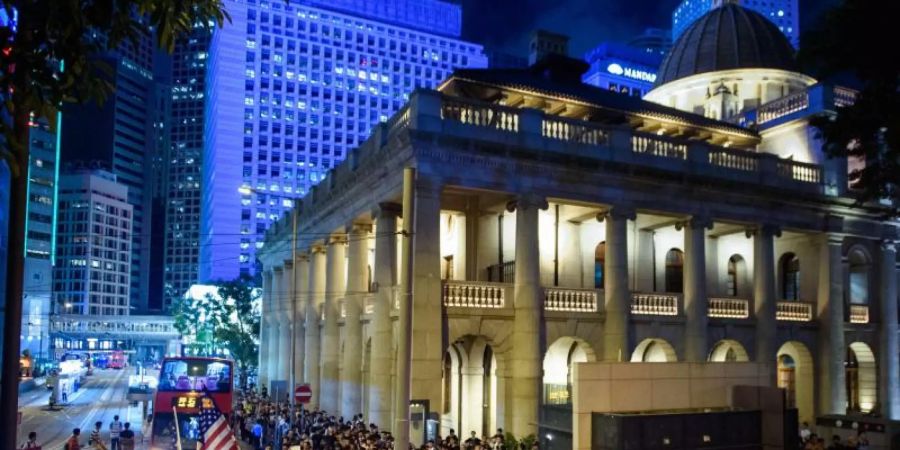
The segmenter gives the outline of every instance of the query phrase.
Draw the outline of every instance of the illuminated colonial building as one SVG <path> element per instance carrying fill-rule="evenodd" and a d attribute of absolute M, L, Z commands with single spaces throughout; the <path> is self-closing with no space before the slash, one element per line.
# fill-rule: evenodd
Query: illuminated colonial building
<path fill-rule="evenodd" d="M 299 204 L 296 236 L 288 216 L 271 229 L 260 257 L 264 268 L 261 384 L 295 377 L 312 385 L 314 405 L 347 416 L 363 411 L 368 422 L 391 425 L 398 346 L 408 336 L 397 323 L 407 268 L 411 276 L 411 396 L 413 414 L 413 434 L 426 428 L 419 419 L 430 416 L 439 422 L 441 436 L 453 428 L 466 437 L 470 431 L 491 435 L 498 426 L 519 436 L 536 432 L 541 405 L 568 403 L 573 396 L 573 363 L 599 361 L 663 362 L 754 361 L 771 365 L 767 377 L 787 391 L 787 402 L 798 409 L 799 420 L 812 423 L 819 416 L 876 413 L 893 420 L 900 418 L 895 223 L 883 221 L 879 205 L 852 206 L 846 161 L 827 160 L 807 120 L 854 99 L 853 92 L 823 84 L 794 70 L 790 43 L 770 22 L 736 5 L 726 3 L 693 26 L 719 25 L 714 29 L 686 30 L 662 65 L 656 87 L 643 100 L 581 83 L 586 63 L 551 54 L 530 69 L 457 70 L 435 90 L 416 90 L 405 107 L 381 126 Z M 402 218 L 400 202 L 404 187 L 414 190 L 414 201 Z M 400 250 L 404 239 L 412 246 L 409 254 Z M 403 178 L 414 167 L 415 181 Z"/>

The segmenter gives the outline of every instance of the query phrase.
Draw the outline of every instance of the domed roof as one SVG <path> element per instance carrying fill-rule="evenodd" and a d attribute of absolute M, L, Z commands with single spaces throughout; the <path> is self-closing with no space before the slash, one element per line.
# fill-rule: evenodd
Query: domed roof
<path fill-rule="evenodd" d="M 759 13 L 744 8 L 734 3 L 727 3 L 712 10 L 697 20 L 683 32 L 665 58 L 659 70 L 656 82 L 657 86 L 696 74 L 740 68 L 768 68 L 788 70 L 794 70 L 794 50 L 784 34 L 771 22 Z"/>

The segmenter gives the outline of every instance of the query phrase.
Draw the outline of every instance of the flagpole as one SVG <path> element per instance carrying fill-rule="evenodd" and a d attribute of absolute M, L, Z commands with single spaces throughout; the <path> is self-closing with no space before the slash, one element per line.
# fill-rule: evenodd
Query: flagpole
<path fill-rule="evenodd" d="M 180 439 L 180 432 L 178 419 L 177 414 L 177 408 L 173 405 L 173 410 L 174 420 L 176 435 L 176 449 L 178 450 L 182 450 L 182 447 Z"/>

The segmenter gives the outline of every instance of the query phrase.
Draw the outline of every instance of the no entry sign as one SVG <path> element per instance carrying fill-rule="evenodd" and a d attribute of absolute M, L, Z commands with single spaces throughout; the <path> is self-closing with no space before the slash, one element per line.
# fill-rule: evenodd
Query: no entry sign
<path fill-rule="evenodd" d="M 302 384 L 296 386 L 294 392 L 294 397 L 296 402 L 304 404 L 309 403 L 312 396 L 312 391 L 309 384 Z"/>

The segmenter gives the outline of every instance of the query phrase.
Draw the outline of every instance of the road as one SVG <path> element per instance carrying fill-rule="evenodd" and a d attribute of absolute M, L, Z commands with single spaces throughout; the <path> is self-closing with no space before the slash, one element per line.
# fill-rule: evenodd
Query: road
<path fill-rule="evenodd" d="M 38 441 L 44 449 L 58 449 L 63 447 L 65 441 L 76 427 L 81 428 L 81 443 L 86 444 L 94 423 L 100 420 L 103 424 L 103 439 L 109 445 L 109 426 L 115 415 L 119 415 L 122 422 L 130 422 L 132 430 L 136 433 L 136 442 L 140 442 L 142 408 L 130 406 L 125 397 L 127 390 L 128 376 L 133 370 L 97 369 L 94 374 L 86 378 L 79 391 L 69 396 L 70 404 L 56 411 L 51 411 L 47 408 L 49 392 L 42 387 L 22 394 L 20 398 L 20 410 L 23 414 L 22 424 L 19 429 L 19 443 L 23 442 L 29 432 L 34 431 L 38 432 Z M 143 449 L 145 445 L 137 445 L 136 448 Z"/>

